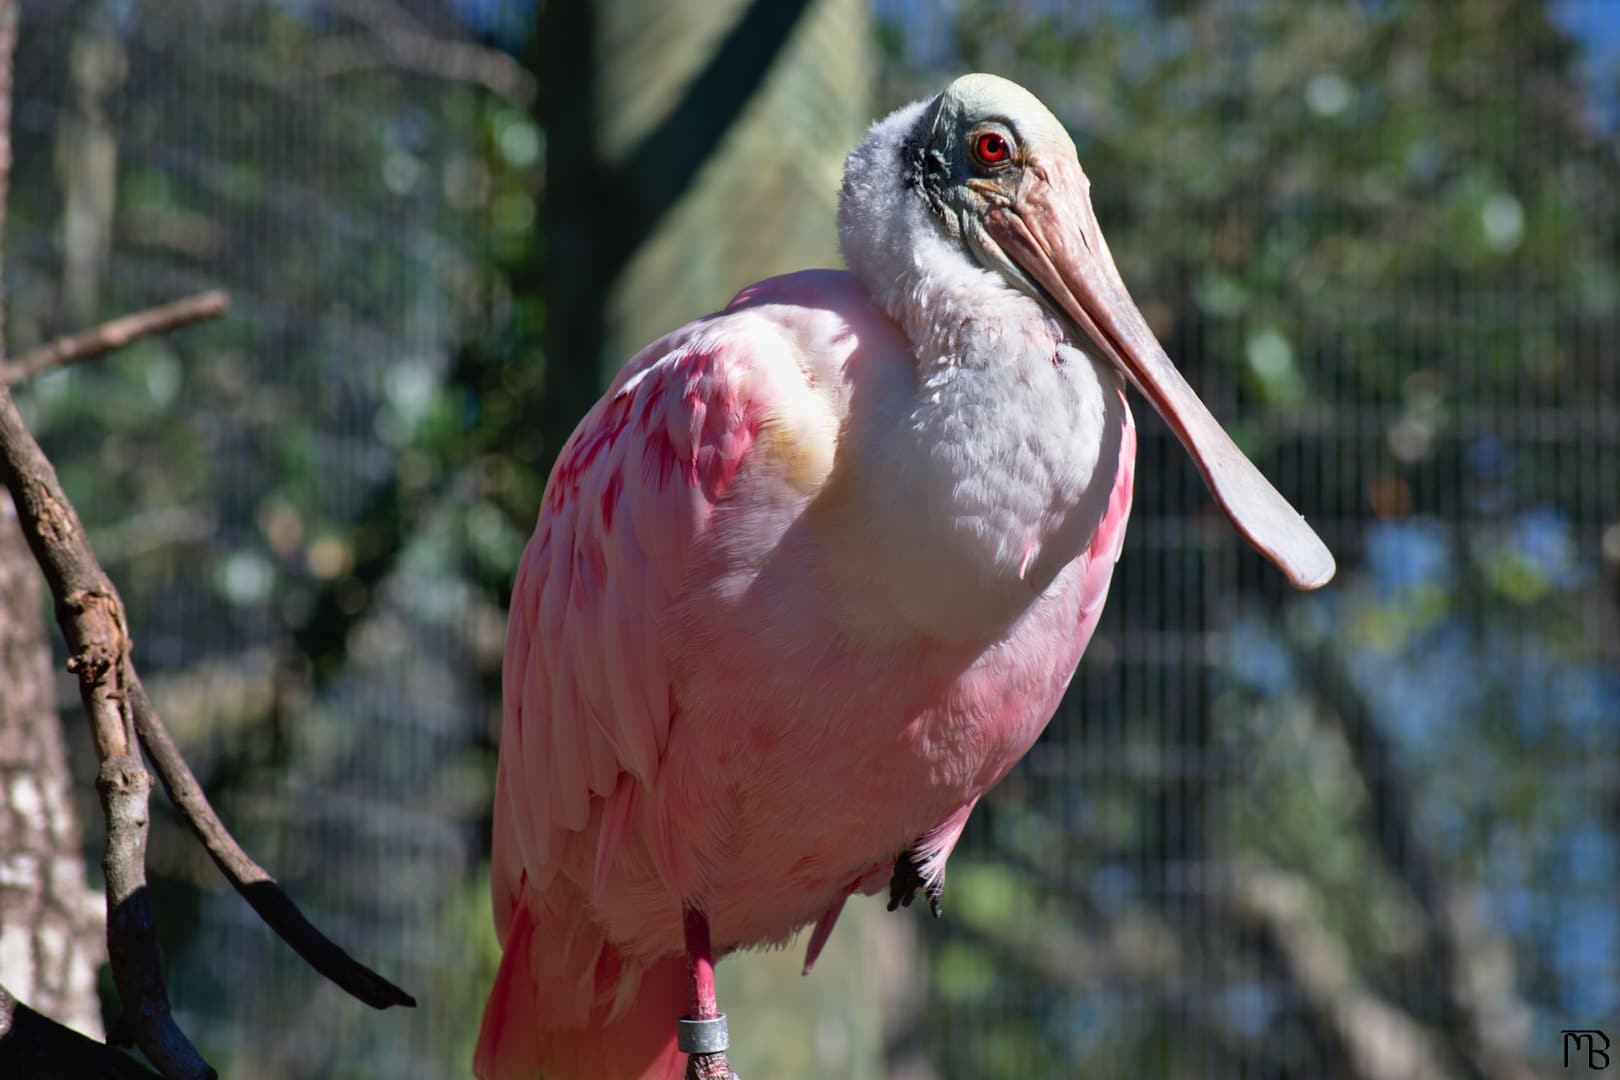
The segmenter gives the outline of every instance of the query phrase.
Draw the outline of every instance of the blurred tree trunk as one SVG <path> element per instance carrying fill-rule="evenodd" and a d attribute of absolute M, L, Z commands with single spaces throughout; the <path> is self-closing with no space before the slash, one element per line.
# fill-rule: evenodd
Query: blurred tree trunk
<path fill-rule="evenodd" d="M 88 888 L 79 827 L 72 802 L 66 755 L 54 691 L 50 644 L 45 630 L 42 585 L 36 565 L 20 532 L 10 496 L 0 488 L 0 789 L 5 793 L 0 802 L 0 976 L 10 991 L 37 1011 L 96 1039 L 103 1037 L 95 971 L 104 958 L 103 915 L 100 896 Z"/>
<path fill-rule="evenodd" d="M 103 910 L 98 896 L 87 889 L 78 826 L 71 799 L 65 748 L 54 693 L 50 643 L 45 631 L 43 585 L 34 559 L 22 535 L 9 493 L 0 485 L 0 978 L 13 996 L 64 1024 L 99 1039 L 102 1027 L 95 987 L 95 971 L 104 954 Z M 0 220 L 3 224 L 11 160 L 10 128 L 13 48 L 17 37 L 17 5 L 0 1 Z M 7 1029 L 15 1023 L 15 1004 L 2 1001 Z M 4 357 L 4 303 L 0 296 L 0 357 Z"/>
<path fill-rule="evenodd" d="M 86 6 L 81 15 L 81 28 L 75 34 L 69 71 L 72 107 L 61 122 L 56 135 L 55 162 L 63 199 L 62 221 L 63 295 L 65 324 L 75 327 L 91 325 L 100 315 L 100 286 L 111 250 L 119 151 L 111 114 L 113 100 L 124 81 L 128 68 L 123 43 L 99 3 Z"/>
<path fill-rule="evenodd" d="M 548 135 L 545 210 L 547 429 L 566 436 L 622 363 L 648 341 L 728 302 L 740 288 L 760 278 L 804 268 L 840 265 L 834 214 L 843 158 L 871 121 L 874 61 L 868 15 L 861 0 L 721 0 L 712 3 L 600 0 L 593 3 L 545 5 L 528 61 L 541 83 L 535 118 Z"/>

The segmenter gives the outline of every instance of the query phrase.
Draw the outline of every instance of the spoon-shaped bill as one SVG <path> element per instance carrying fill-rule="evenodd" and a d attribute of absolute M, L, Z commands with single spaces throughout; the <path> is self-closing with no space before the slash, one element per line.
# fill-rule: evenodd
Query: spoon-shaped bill
<path fill-rule="evenodd" d="M 1031 163 L 1013 203 L 993 208 L 986 219 L 986 231 L 1102 354 L 1120 368 L 1167 421 L 1196 463 L 1217 503 L 1248 542 L 1278 567 L 1297 589 L 1316 589 L 1328 583 L 1336 573 L 1333 556 L 1308 524 L 1235 444 L 1162 350 L 1124 285 L 1096 221 L 1086 179 L 1077 163 L 1060 159 Z"/>

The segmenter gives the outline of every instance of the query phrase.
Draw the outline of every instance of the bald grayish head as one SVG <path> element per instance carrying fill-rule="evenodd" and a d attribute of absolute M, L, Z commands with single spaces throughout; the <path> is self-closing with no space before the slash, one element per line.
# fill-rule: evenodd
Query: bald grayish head
<path fill-rule="evenodd" d="M 920 187 L 927 196 L 949 206 L 960 203 L 972 206 L 975 193 L 985 194 L 985 187 L 973 184 L 987 178 L 1009 180 L 1038 157 L 1053 156 L 1076 159 L 1075 145 L 1064 127 L 1041 102 L 1021 86 L 991 74 L 971 74 L 958 78 L 932 102 L 908 137 L 902 151 L 910 171 L 906 182 Z"/>
<path fill-rule="evenodd" d="M 1333 557 L 1307 524 L 1242 454 L 1172 365 L 1131 300 L 1098 225 L 1073 141 L 1053 114 L 1023 87 L 992 75 L 971 73 L 956 80 L 937 97 L 907 105 L 878 123 L 847 159 L 839 214 L 841 243 L 849 266 L 879 305 L 917 340 L 919 321 L 937 320 L 939 307 L 977 295 L 987 311 L 1023 318 L 1025 303 L 1007 301 L 1010 292 L 1028 299 L 1028 315 L 1058 319 L 1073 346 L 1122 372 L 1161 413 L 1190 452 L 1215 498 L 1242 534 L 1301 588 L 1320 588 L 1334 573 Z"/>
<path fill-rule="evenodd" d="M 1018 84 L 994 75 L 978 73 L 961 76 L 934 98 L 907 105 L 874 125 L 867 138 L 847 157 L 839 215 L 841 243 L 848 265 L 870 285 L 881 305 L 889 309 L 919 270 L 934 274 L 982 269 L 995 275 L 995 280 L 1038 298 L 1038 289 L 985 238 L 983 224 L 993 199 L 1011 198 L 1022 169 L 1038 152 L 1076 158 L 1074 143 L 1062 125 L 1036 97 Z M 951 255 L 971 254 L 972 262 L 952 268 Z M 949 240 L 946 248 L 936 250 L 936 240 Z"/>

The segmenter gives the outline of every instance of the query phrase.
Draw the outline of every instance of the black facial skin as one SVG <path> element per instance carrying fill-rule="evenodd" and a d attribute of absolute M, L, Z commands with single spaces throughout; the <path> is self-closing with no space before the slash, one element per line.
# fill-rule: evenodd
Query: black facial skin
<path fill-rule="evenodd" d="M 963 227 L 946 196 L 947 190 L 964 184 L 972 178 L 998 176 L 1004 186 L 1009 182 L 1004 174 L 1014 173 L 1025 164 L 1018 137 L 1010 121 L 997 117 L 987 118 L 975 128 L 974 138 L 986 131 L 1002 134 L 1010 151 L 1005 161 L 988 163 L 977 160 L 965 147 L 941 147 L 936 143 L 944 101 L 938 101 L 918 121 L 901 146 L 899 163 L 904 185 L 909 190 L 917 190 L 934 215 L 953 238 L 961 240 Z"/>
<path fill-rule="evenodd" d="M 926 131 L 917 130 L 904 142 L 901 152 L 905 187 L 919 189 L 934 214 L 943 221 L 949 221 L 950 216 L 943 200 L 943 191 L 950 181 L 951 171 L 948 161 L 942 153 L 928 144 Z"/>

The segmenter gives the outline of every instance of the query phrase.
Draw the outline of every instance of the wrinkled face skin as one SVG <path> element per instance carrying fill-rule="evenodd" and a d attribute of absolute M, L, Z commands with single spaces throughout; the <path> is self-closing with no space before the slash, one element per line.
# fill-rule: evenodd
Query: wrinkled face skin
<path fill-rule="evenodd" d="M 1056 118 L 1027 90 L 995 76 L 976 74 L 957 79 L 924 113 L 901 152 L 905 181 L 969 257 L 1041 303 L 1069 328 L 1070 341 L 1096 359 L 1115 365 L 1164 417 L 1194 459 L 1216 499 L 1238 530 L 1301 590 L 1327 584 L 1335 570 L 1333 558 L 1314 532 L 1237 448 L 1170 361 L 1150 331 L 1120 277 L 1092 209 L 1088 181 L 1078 162 L 1074 144 Z"/>
<path fill-rule="evenodd" d="M 984 267 L 999 273 L 1017 288 L 1047 305 L 1061 318 L 1062 312 L 991 237 L 986 227 L 992 210 L 1012 204 L 1031 169 L 1045 173 L 1047 161 L 1068 161 L 1078 173 L 1075 146 L 1064 128 L 1035 97 L 1015 84 L 987 75 L 969 75 L 955 81 L 926 113 L 903 149 L 906 183 L 922 197 L 947 231 Z"/>

